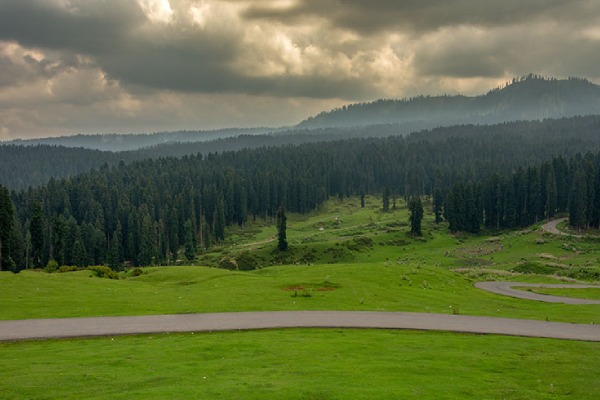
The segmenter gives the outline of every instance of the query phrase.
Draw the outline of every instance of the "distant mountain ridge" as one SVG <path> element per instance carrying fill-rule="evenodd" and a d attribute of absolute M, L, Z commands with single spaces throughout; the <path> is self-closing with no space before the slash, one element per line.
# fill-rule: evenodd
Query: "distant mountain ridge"
<path fill-rule="evenodd" d="M 422 96 L 400 100 L 378 100 L 373 102 L 353 104 L 319 114 L 300 123 L 295 127 L 308 129 L 379 124 L 399 124 L 404 126 L 404 131 L 413 131 L 438 127 L 463 124 L 493 124 L 521 120 L 541 120 L 549 118 L 559 118 L 583 115 L 600 115 L 600 87 L 583 78 L 554 79 L 530 74 L 520 78 L 514 78 L 511 83 L 482 95 L 470 97 L 462 95 Z"/>
<path fill-rule="evenodd" d="M 226 129 L 195 131 L 190 131 L 186 130 L 169 132 L 160 132 L 145 134 L 81 134 L 70 136 L 65 136 L 31 139 L 20 139 L 4 142 L 0 142 L 0 145 L 21 145 L 28 146 L 43 145 L 60 146 L 76 148 L 83 148 L 106 151 L 127 151 L 173 143 L 193 143 L 204 142 L 243 135 L 259 135 L 275 131 L 271 128 L 228 128 Z"/>

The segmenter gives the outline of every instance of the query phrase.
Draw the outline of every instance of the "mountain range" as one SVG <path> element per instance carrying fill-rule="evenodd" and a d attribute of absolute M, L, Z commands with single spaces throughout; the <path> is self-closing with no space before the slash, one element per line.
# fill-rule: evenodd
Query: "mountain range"
<path fill-rule="evenodd" d="M 303 135 L 313 134 L 319 136 L 323 133 L 322 129 L 338 129 L 336 136 L 343 137 L 346 129 L 348 137 L 356 137 L 356 130 L 369 131 L 363 127 L 378 125 L 364 136 L 380 136 L 393 130 L 393 134 L 404 134 L 439 127 L 468 124 L 482 125 L 502 123 L 510 121 L 556 119 L 567 117 L 589 115 L 600 115 L 600 86 L 581 78 L 555 79 L 529 74 L 479 96 L 450 95 L 434 96 L 419 96 L 408 99 L 394 100 L 381 99 L 373 102 L 357 103 L 322 112 L 291 127 L 238 129 L 234 128 L 208 131 L 183 131 L 133 135 L 127 134 L 80 135 L 37 139 L 21 139 L 2 143 L 18 145 L 54 145 L 110 151 L 125 151 L 173 143 L 198 143 L 227 138 L 271 134 L 275 136 L 281 135 L 290 138 L 290 144 L 295 141 L 290 137 L 299 133 Z"/>

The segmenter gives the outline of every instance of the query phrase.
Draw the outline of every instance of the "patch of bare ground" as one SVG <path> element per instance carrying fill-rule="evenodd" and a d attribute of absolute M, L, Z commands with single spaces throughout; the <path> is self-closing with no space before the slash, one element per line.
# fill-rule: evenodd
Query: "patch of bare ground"
<path fill-rule="evenodd" d="M 503 246 L 501 243 L 495 242 L 490 242 L 477 246 L 472 246 L 460 248 L 455 251 L 456 256 L 462 257 L 479 256 L 492 254 L 501 250 L 502 250 Z"/>

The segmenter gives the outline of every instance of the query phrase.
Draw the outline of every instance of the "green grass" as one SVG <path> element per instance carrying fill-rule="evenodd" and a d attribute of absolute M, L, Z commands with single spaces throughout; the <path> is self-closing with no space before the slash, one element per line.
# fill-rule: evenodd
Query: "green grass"
<path fill-rule="evenodd" d="M 0 343 L 0 367 L 5 372 L 0 382 L 1 398 L 14 399 L 140 399 L 190 398 L 223 399 L 381 399 L 407 398 L 430 399 L 596 399 L 600 389 L 600 343 L 426 332 L 375 330 L 274 330 L 204 334 L 153 335 L 76 340 Z"/>
<path fill-rule="evenodd" d="M 227 242 L 199 257 L 197 264 L 214 266 L 224 257 L 250 257 L 264 268 L 246 272 L 194 266 L 144 268 L 141 277 L 125 273 L 120 280 L 100 279 L 89 271 L 47 274 L 35 270 L 15 274 L 0 272 L 0 319 L 10 319 L 207 312 L 280 310 L 371 310 L 452 313 L 583 323 L 600 323 L 600 306 L 545 303 L 501 296 L 475 289 L 472 282 L 491 279 L 553 284 L 564 280 L 600 281 L 600 240 L 547 235 L 533 227 L 521 231 L 496 233 L 492 236 L 449 235 L 445 224 L 435 225 L 427 203 L 422 239 L 407 235 L 408 212 L 400 200 L 397 209 L 383 213 L 378 198 L 367 197 L 367 207 L 361 209 L 357 198 L 330 201 L 308 216 L 288 215 L 289 253 L 275 251 L 275 229 L 271 221 L 258 221 L 230 229 Z M 122 399 L 183 398 L 381 399 L 398 398 L 443 399 L 483 398 L 488 399 L 595 399 L 600 391 L 600 350 L 599 343 L 445 333 L 374 330 L 277 330 L 204 334 L 153 335 L 77 340 L 0 343 L 0 368 L 7 372 L 0 381 L 0 398 L 73 398 Z"/>
<path fill-rule="evenodd" d="M 2 319 L 123 315 L 140 315 L 174 313 L 280 310 L 364 310 L 451 313 L 457 308 L 462 315 L 482 315 L 586 323 L 600 323 L 600 305 L 581 306 L 530 301 L 493 294 L 474 288 L 470 279 L 448 270 L 411 263 L 386 262 L 366 264 L 361 263 L 303 266 L 277 266 L 250 272 L 237 272 L 201 267 L 163 267 L 147 268 L 142 276 L 120 280 L 113 280 L 90 277 L 90 272 L 85 271 L 56 274 L 28 271 L 15 275 L 7 273 L 0 274 L 0 283 L 2 287 L 0 315 Z M 300 286 L 313 289 L 311 298 L 295 297 L 289 288 Z M 325 286 L 331 286 L 326 290 L 318 290 Z"/>
<path fill-rule="evenodd" d="M 291 246 L 289 252 L 279 253 L 274 242 L 265 241 L 276 234 L 274 226 L 260 221 L 234 231 L 236 239 L 200 258 L 208 263 L 226 256 L 236 258 L 242 251 L 256 260 L 265 268 L 250 272 L 232 271 L 202 267 L 164 267 L 144 268 L 143 276 L 124 275 L 122 280 L 99 279 L 88 271 L 49 274 L 33 271 L 24 271 L 18 274 L 0 273 L 0 319 L 6 319 L 209 312 L 279 310 L 374 310 L 449 313 L 458 308 L 460 314 L 496 316 L 585 323 L 600 323 L 600 305 L 582 306 L 546 303 L 510 298 L 473 289 L 473 281 L 497 279 L 526 282 L 555 283 L 562 279 L 577 277 L 590 282 L 599 273 L 600 248 L 595 240 L 554 236 L 542 233 L 534 227 L 522 231 L 504 232 L 490 236 L 449 235 L 445 224 L 435 225 L 427 203 L 423 238 L 414 238 L 407 234 L 408 212 L 400 200 L 397 209 L 382 213 L 379 199 L 368 197 L 366 207 L 361 209 L 359 199 L 331 200 L 309 215 L 290 215 L 289 235 Z M 303 287 L 310 291 L 311 297 L 293 296 L 294 292 L 285 288 Z M 333 284 L 332 290 L 322 290 L 326 282 Z"/>

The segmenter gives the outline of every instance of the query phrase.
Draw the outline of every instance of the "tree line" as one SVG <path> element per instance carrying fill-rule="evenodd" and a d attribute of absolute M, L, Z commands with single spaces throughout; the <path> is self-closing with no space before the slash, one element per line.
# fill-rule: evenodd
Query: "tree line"
<path fill-rule="evenodd" d="M 53 180 L 43 187 L 10 194 L 4 187 L 0 193 L 2 269 L 16 269 L 45 266 L 51 259 L 59 264 L 83 266 L 105 264 L 117 269 L 125 265 L 153 265 L 171 264 L 182 258 L 193 259 L 197 251 L 224 240 L 227 226 L 244 224 L 250 220 L 261 219 L 273 224 L 281 207 L 290 212 L 305 213 L 314 209 L 331 196 L 341 197 L 387 194 L 392 201 L 401 196 L 432 196 L 437 221 L 446 220 L 451 231 L 478 232 L 482 229 L 494 230 L 524 226 L 568 210 L 575 228 L 597 227 L 600 216 L 600 155 L 559 156 L 533 165 L 524 165 L 520 150 L 528 143 L 511 141 L 503 136 L 482 135 L 470 137 L 448 137 L 433 141 L 397 137 L 358 139 L 245 150 L 215 154 L 165 158 L 108 166 L 67 179 Z"/>

